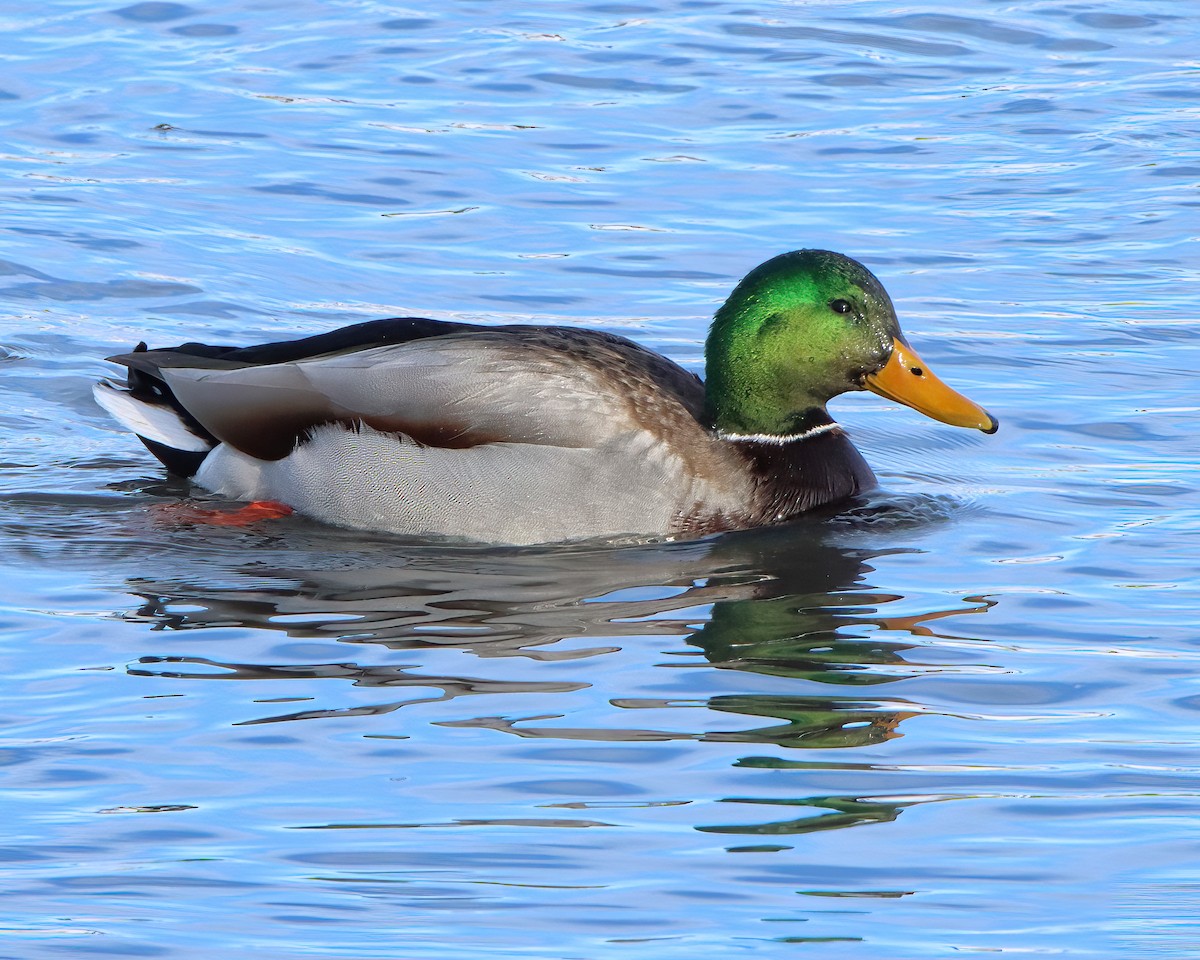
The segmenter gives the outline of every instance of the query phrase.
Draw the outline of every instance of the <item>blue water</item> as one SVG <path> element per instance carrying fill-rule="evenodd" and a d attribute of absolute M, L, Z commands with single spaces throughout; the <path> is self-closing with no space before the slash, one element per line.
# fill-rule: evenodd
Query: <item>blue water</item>
<path fill-rule="evenodd" d="M 9 2 L 0 16 L 4 191 L 0 371 L 0 653 L 3 657 L 0 957 L 318 958 L 338 960 L 495 957 L 599 960 L 753 956 L 907 960 L 975 955 L 1192 958 L 1200 953 L 1200 733 L 1197 420 L 1200 14 L 1183 2 L 739 3 L 458 3 L 407 8 L 366 0 L 208 5 Z M 253 344 L 385 315 L 578 324 L 624 332 L 698 370 L 707 318 L 742 274 L 773 254 L 807 245 L 839 250 L 867 262 L 890 290 L 909 338 L 941 376 L 1001 417 L 995 438 L 951 429 L 866 394 L 833 405 L 882 479 L 879 493 L 836 518 L 682 544 L 498 549 L 353 534 L 295 518 L 241 530 L 181 525 L 159 507 L 190 495 L 89 399 L 105 357 L 139 341 Z"/>

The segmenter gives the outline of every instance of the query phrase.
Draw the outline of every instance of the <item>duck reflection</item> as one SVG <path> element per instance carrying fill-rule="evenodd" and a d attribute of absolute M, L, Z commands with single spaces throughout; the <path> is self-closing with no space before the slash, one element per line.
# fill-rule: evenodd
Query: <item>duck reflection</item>
<path fill-rule="evenodd" d="M 801 834 L 868 824 L 888 822 L 896 819 L 904 808 L 914 805 L 915 801 L 893 802 L 834 796 L 818 796 L 794 800 L 762 799 L 734 799 L 726 802 L 749 804 L 767 804 L 795 808 L 811 808 L 822 812 L 798 818 L 770 822 L 763 824 L 704 826 L 696 827 L 701 832 L 734 835 L 772 836 Z"/>
<path fill-rule="evenodd" d="M 288 546 L 288 566 L 275 565 L 281 551 L 260 550 L 253 566 L 164 577 L 129 579 L 126 589 L 143 599 L 127 619 L 149 621 L 160 630 L 179 631 L 237 627 L 298 640 L 313 639 L 414 653 L 451 648 L 482 658 L 523 658 L 538 661 L 588 660 L 655 637 L 674 638 L 699 651 L 714 668 L 788 678 L 795 682 L 775 692 L 710 696 L 700 704 L 715 712 L 781 722 L 729 732 L 557 727 L 500 717 L 469 718 L 441 723 L 486 726 L 522 737 L 619 740 L 686 739 L 771 744 L 787 748 L 858 747 L 900 736 L 898 726 L 921 709 L 897 696 L 881 701 L 831 695 L 830 686 L 877 687 L 938 667 L 915 660 L 916 636 L 936 636 L 927 624 L 941 617 L 987 610 L 987 601 L 909 616 L 881 616 L 881 608 L 904 598 L 873 591 L 866 582 L 874 558 L 886 554 L 831 544 L 827 527 L 814 523 L 677 544 L 506 550 L 392 542 L 384 564 L 377 552 L 338 553 L 340 569 L 319 569 L 329 555 Z M 420 696 L 347 709 L 310 709 L 254 718 L 251 723 L 390 713 L 403 706 L 484 694 L 565 694 L 592 686 L 586 672 L 573 681 L 534 675 L 508 680 L 440 673 L 411 663 L 362 664 L 359 658 L 330 663 L 254 663 L 185 655 L 142 656 L 131 674 L 198 679 L 346 680 L 360 687 L 420 690 Z M 614 696 L 609 702 L 624 708 L 684 706 L 675 702 Z"/>
<path fill-rule="evenodd" d="M 355 716 L 381 717 L 399 709 L 491 695 L 490 703 L 536 703 L 541 709 L 524 716 L 512 707 L 502 715 L 437 715 L 438 726 L 482 728 L 529 739 L 639 742 L 677 740 L 754 744 L 791 751 L 870 747 L 899 736 L 901 724 L 927 710 L 901 696 L 878 696 L 883 686 L 951 665 L 925 662 L 939 650 L 934 623 L 943 617 L 985 612 L 989 601 L 967 597 L 947 608 L 893 616 L 886 612 L 911 601 L 870 587 L 871 562 L 891 551 L 857 549 L 832 543 L 828 526 L 815 523 L 675 544 L 506 550 L 389 542 L 386 550 L 328 552 L 328 543 L 256 545 L 253 564 L 196 565 L 193 559 L 167 575 L 129 580 L 125 588 L 142 599 L 126 617 L 168 632 L 240 629 L 239 648 L 256 654 L 244 661 L 181 653 L 145 656 L 129 668 L 130 674 L 184 679 L 279 680 L 286 695 L 256 702 L 274 709 L 243 724 Z M 654 682 L 658 667 L 696 667 L 774 678 L 770 692 L 704 694 L 688 698 L 630 696 L 631 690 L 612 691 L 605 698 L 622 720 L 634 709 L 643 715 L 704 718 L 690 728 L 562 723 L 571 694 L 613 680 L 596 658 L 645 656 L 647 650 L 670 661 L 618 672 L 632 684 Z M 916 800 L 821 795 L 784 798 L 728 798 L 741 811 L 783 804 L 787 815 L 743 824 L 696 826 L 719 834 L 776 836 L 888 822 Z M 370 705 L 323 708 L 312 704 L 312 681 L 337 680 L 390 693 Z M 845 764 L 795 761 L 774 755 L 744 757 L 737 765 L 779 768 Z M 299 653 L 325 652 L 331 643 L 362 654 L 330 662 L 296 662 Z M 712 729 L 713 716 L 749 718 L 752 723 Z M 549 664 L 581 661 L 573 677 Z M 501 661 L 468 674 L 458 664 Z M 695 678 L 691 690 L 730 687 Z"/>

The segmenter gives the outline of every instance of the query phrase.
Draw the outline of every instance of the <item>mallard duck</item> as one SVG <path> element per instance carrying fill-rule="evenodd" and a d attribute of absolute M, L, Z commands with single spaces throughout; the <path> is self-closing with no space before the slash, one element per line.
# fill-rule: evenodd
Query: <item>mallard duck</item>
<path fill-rule="evenodd" d="M 104 381 L 94 388 L 98 403 L 136 434 L 169 470 L 226 499 L 281 502 L 312 518 L 345 527 L 519 544 L 622 535 L 681 538 L 786 521 L 808 511 L 849 498 L 875 485 L 873 472 L 825 407 L 831 397 L 865 388 L 952 425 L 994 433 L 996 418 L 937 379 L 902 336 L 889 295 L 868 268 L 846 256 L 823 250 L 800 250 L 775 257 L 748 273 L 715 315 L 705 346 L 707 381 L 628 339 L 600 331 L 557 326 L 490 326 L 417 318 L 380 319 L 297 340 L 244 347 L 187 344 L 108 358 L 128 368 L 126 384 Z"/>

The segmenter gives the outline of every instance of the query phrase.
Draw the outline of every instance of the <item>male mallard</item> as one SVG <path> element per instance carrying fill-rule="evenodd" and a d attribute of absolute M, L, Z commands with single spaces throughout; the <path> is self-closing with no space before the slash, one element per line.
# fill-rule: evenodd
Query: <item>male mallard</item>
<path fill-rule="evenodd" d="M 997 420 L 937 379 L 904 340 L 884 286 L 862 264 L 836 253 L 805 249 L 773 258 L 746 275 L 716 314 L 705 346 L 707 382 L 622 336 L 567 327 L 487 326 L 413 318 L 373 321 L 298 340 L 240 348 L 190 343 L 164 351 L 144 348 L 110 359 L 129 368 L 126 387 L 106 381 L 95 386 L 97 402 L 138 435 L 169 470 L 231 499 L 280 501 L 313 518 L 341 526 L 405 533 L 455 535 L 486 541 L 528 543 L 623 534 L 682 537 L 785 521 L 805 511 L 853 496 L 875 484 L 873 472 L 825 408 L 832 396 L 866 388 L 950 424 L 995 432 Z"/>

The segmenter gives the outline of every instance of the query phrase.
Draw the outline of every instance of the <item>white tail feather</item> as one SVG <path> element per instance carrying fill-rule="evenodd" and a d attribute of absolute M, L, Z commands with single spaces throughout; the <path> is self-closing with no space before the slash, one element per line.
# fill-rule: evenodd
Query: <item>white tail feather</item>
<path fill-rule="evenodd" d="M 164 404 L 153 404 L 135 399 L 130 393 L 107 380 L 94 384 L 93 393 L 97 403 L 119 422 L 141 437 L 181 451 L 206 452 L 213 448 L 212 442 L 192 431 L 173 408 Z"/>

